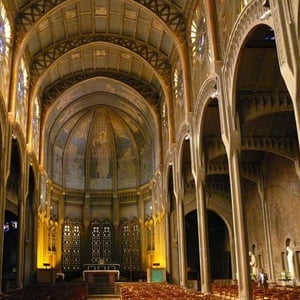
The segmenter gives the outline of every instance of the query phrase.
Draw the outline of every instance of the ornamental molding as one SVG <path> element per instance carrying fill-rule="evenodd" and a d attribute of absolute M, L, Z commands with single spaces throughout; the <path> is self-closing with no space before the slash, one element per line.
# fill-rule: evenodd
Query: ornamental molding
<path fill-rule="evenodd" d="M 286 158 L 290 160 L 295 161 L 298 157 L 298 142 L 296 138 L 291 138 L 279 137 L 241 137 L 241 150 L 245 151 L 249 150 L 258 151 L 268 152 L 273 153 Z M 209 161 L 215 158 L 225 155 L 226 153 L 224 145 L 221 139 L 217 138 L 209 138 L 205 139 L 206 145 L 205 149 L 207 149 L 207 160 Z"/>
<path fill-rule="evenodd" d="M 226 86 L 229 93 L 224 101 L 234 101 L 234 97 L 231 96 L 234 84 L 234 79 L 236 70 L 236 66 L 238 62 L 239 53 L 248 34 L 254 27 L 260 24 L 264 24 L 273 27 L 273 19 L 269 18 L 265 20 L 262 20 L 261 17 L 265 14 L 268 9 L 263 6 L 263 0 L 254 0 L 249 3 L 244 9 L 237 20 L 230 36 L 229 41 L 225 55 L 224 62 L 222 70 L 224 81 L 224 85 Z"/>

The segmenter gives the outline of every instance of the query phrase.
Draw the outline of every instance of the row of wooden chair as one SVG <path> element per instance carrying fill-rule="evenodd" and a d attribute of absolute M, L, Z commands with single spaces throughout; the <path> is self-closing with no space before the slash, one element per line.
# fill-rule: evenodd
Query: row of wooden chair
<path fill-rule="evenodd" d="M 0 299 L 11 300 L 36 300 L 40 299 L 47 300 L 82 300 L 86 298 L 87 292 L 87 284 L 79 281 L 70 283 L 65 282 L 54 284 L 38 284 L 28 287 L 14 290 L 4 293 L 0 295 Z"/>
<path fill-rule="evenodd" d="M 211 294 L 204 294 L 200 292 L 191 290 L 175 285 L 164 283 L 144 283 L 136 284 L 128 283 L 120 284 L 120 299 L 123 300 L 166 300 L 201 299 L 209 300 L 222 299 L 235 300 L 239 299 L 238 292 L 238 285 L 236 281 L 228 280 L 226 281 L 218 281 L 213 283 L 211 287 Z M 252 300 L 300 300 L 300 286 L 283 286 L 275 284 L 267 286 L 258 286 L 257 283 L 253 283 L 252 290 Z"/>
<path fill-rule="evenodd" d="M 300 286 L 284 286 L 276 284 L 272 284 L 264 286 L 260 286 L 254 281 L 252 288 L 252 300 L 300 300 Z M 218 296 L 218 299 L 227 299 L 234 300 L 238 299 L 238 286 L 236 282 L 228 280 L 227 281 L 217 281 L 212 284 L 211 289 L 212 295 Z"/>
<path fill-rule="evenodd" d="M 142 282 L 139 284 L 135 284 L 131 285 L 130 283 L 120 284 L 120 300 L 163 300 L 184 300 L 182 299 L 188 300 L 205 299 L 203 294 L 199 292 L 187 289 L 180 286 L 166 283 L 146 283 Z"/>

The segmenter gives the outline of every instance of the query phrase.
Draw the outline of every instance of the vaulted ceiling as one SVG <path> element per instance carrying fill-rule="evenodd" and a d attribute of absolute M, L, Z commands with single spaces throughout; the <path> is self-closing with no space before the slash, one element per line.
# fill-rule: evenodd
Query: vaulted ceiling
<path fill-rule="evenodd" d="M 172 70 L 187 44 L 188 29 L 197 0 L 78 0 L 7 0 L 10 16 L 16 23 L 14 59 L 25 56 L 30 72 L 30 102 L 38 95 L 41 99 L 42 141 L 41 162 L 52 180 L 65 188 L 78 189 L 120 189 L 137 187 L 149 181 L 162 161 L 162 104 L 166 102 L 168 110 L 167 116 L 172 118 Z M 290 98 L 280 72 L 274 33 L 269 27 L 260 25 L 250 33 L 240 54 L 236 80 L 237 106 L 244 148 L 243 157 L 245 162 L 259 162 L 264 156 L 264 147 L 261 138 L 278 139 L 285 136 L 296 137 L 295 125 Z M 217 137 L 221 145 L 218 107 L 215 100 L 207 112 L 203 135 L 210 142 L 210 137 Z M 212 7 L 216 8 L 214 22 L 218 23 L 218 5 L 228 8 L 238 4 L 214 0 Z M 221 44 L 222 25 L 216 24 L 217 43 Z M 253 148 L 251 140 L 260 138 L 260 147 Z M 168 124 L 171 136 L 175 128 L 171 118 Z M 97 161 L 107 166 L 106 171 L 100 170 Z M 101 155 L 100 147 L 110 145 Z M 207 159 L 213 164 L 214 155 L 210 154 Z M 258 105 L 265 105 L 263 109 L 257 109 Z M 222 159 L 226 160 L 224 148 Z M 207 145 L 205 151 L 209 153 L 210 149 Z M 219 53 L 220 60 L 225 53 Z"/>
<path fill-rule="evenodd" d="M 105 185 L 100 183 L 99 175 L 94 169 L 98 167 L 96 162 L 89 167 L 85 166 L 96 154 L 91 150 L 102 132 L 108 140 L 111 146 L 104 155 L 110 162 L 106 176 L 112 180 L 106 184 L 107 189 L 136 187 L 150 180 L 156 167 L 160 164 L 161 124 L 160 110 L 163 101 L 167 101 L 171 77 L 171 66 L 178 56 L 177 52 L 181 42 L 185 37 L 188 18 L 195 1 L 179 0 L 66 0 L 37 1 L 17 0 L 8 4 L 16 22 L 16 56 L 25 55 L 30 72 L 31 87 L 30 96 L 32 101 L 38 94 L 41 99 L 42 115 L 42 143 L 44 150 L 41 155 L 45 169 L 56 183 L 65 187 L 82 189 L 88 185 L 92 189 L 99 185 L 105 189 Z M 131 169 L 133 176 L 129 179 L 120 173 L 120 163 L 126 159 L 127 169 Z M 70 180 L 72 173 L 80 177 L 77 181 Z M 137 167 L 133 169 L 129 166 L 136 163 Z M 119 178 L 115 183 L 113 178 Z M 125 159 L 126 148 L 128 152 Z"/>

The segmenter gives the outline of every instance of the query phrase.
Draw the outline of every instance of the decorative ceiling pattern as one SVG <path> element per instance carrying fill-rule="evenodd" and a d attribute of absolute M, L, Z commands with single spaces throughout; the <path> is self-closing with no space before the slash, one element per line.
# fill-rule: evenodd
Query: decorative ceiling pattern
<path fill-rule="evenodd" d="M 64 0 L 38 1 L 16 0 L 8 5 L 14 7 L 16 26 L 17 54 L 24 53 L 30 72 L 31 98 L 39 95 L 41 101 L 42 141 L 44 151 L 41 155 L 44 168 L 55 183 L 67 189 L 79 189 L 102 190 L 134 188 L 150 181 L 154 171 L 160 165 L 161 125 L 160 111 L 166 98 L 171 80 L 171 65 L 178 55 L 178 48 L 186 35 L 188 14 L 195 1 L 177 0 L 129 0 Z"/>

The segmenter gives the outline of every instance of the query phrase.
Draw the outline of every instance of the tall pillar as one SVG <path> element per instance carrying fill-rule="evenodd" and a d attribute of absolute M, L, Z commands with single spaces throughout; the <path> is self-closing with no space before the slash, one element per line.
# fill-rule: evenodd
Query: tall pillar
<path fill-rule="evenodd" d="M 142 196 L 141 198 L 141 193 L 139 192 L 137 193 L 138 209 L 138 216 L 140 228 L 140 236 L 141 246 L 140 244 L 141 250 L 141 269 L 144 270 L 147 268 L 147 250 L 145 240 L 146 240 L 145 227 L 144 209 L 144 200 Z"/>
<path fill-rule="evenodd" d="M 298 14 L 293 3 L 298 1 L 292 1 L 288 4 L 289 1 L 275 0 L 270 0 L 270 10 L 276 25 L 274 28 L 276 40 L 279 45 L 278 57 L 281 73 L 293 102 L 294 111 L 298 140 L 298 148 L 300 148 L 300 106 L 299 102 L 300 96 L 300 87 L 299 83 L 300 73 L 300 66 L 299 62 L 300 58 L 299 33 L 299 23 L 297 23 Z"/>
<path fill-rule="evenodd" d="M 56 253 L 56 258 L 57 256 L 56 263 L 57 263 L 56 267 L 58 271 L 61 271 L 62 269 L 62 249 L 63 247 L 62 243 L 62 239 L 64 219 L 65 218 L 64 213 L 64 207 L 65 193 L 61 193 L 60 198 L 58 202 L 58 226 L 56 244 L 57 242 Z"/>
<path fill-rule="evenodd" d="M 197 212 L 198 234 L 199 243 L 200 273 L 201 293 L 210 293 L 210 272 L 208 250 L 207 224 L 207 213 L 205 192 L 204 185 L 204 178 L 205 174 L 204 170 L 200 170 L 201 174 L 198 175 L 196 185 L 196 192 Z"/>
<path fill-rule="evenodd" d="M 168 200 L 168 207 L 166 208 L 165 217 L 165 232 L 166 242 L 165 240 L 166 246 L 166 250 L 165 248 L 166 254 L 166 266 L 167 274 L 170 274 L 171 276 L 171 269 L 172 271 L 171 264 L 171 243 L 170 224 L 170 206 L 169 204 L 170 200 Z"/>
<path fill-rule="evenodd" d="M 238 274 L 237 275 L 238 280 L 239 298 L 241 300 L 249 300 L 251 295 L 250 288 L 250 273 L 248 261 L 248 247 L 246 241 L 245 233 L 244 214 L 240 182 L 240 168 L 239 153 L 236 147 L 232 147 L 229 158 L 229 170 L 231 191 L 232 205 L 233 222 L 234 234 L 235 246 L 237 269 Z"/>
<path fill-rule="evenodd" d="M 182 286 L 186 286 L 187 284 L 187 272 L 186 251 L 185 233 L 184 220 L 184 205 L 182 199 L 184 197 L 178 197 L 177 202 L 177 217 L 178 223 L 177 221 L 178 227 L 178 245 L 179 261 L 179 265 L 180 285 Z M 183 191 L 182 188 L 179 194 L 182 195 Z"/>
<path fill-rule="evenodd" d="M 267 205 L 265 189 L 264 180 L 263 176 L 261 174 L 258 186 L 258 192 L 261 200 L 261 204 L 263 217 L 263 221 L 264 235 L 266 243 L 267 253 L 266 252 L 267 258 L 267 262 L 269 274 L 269 279 L 276 280 L 275 276 L 272 257 L 273 257 L 272 252 L 272 247 L 270 229 L 269 217 L 269 213 Z"/>

